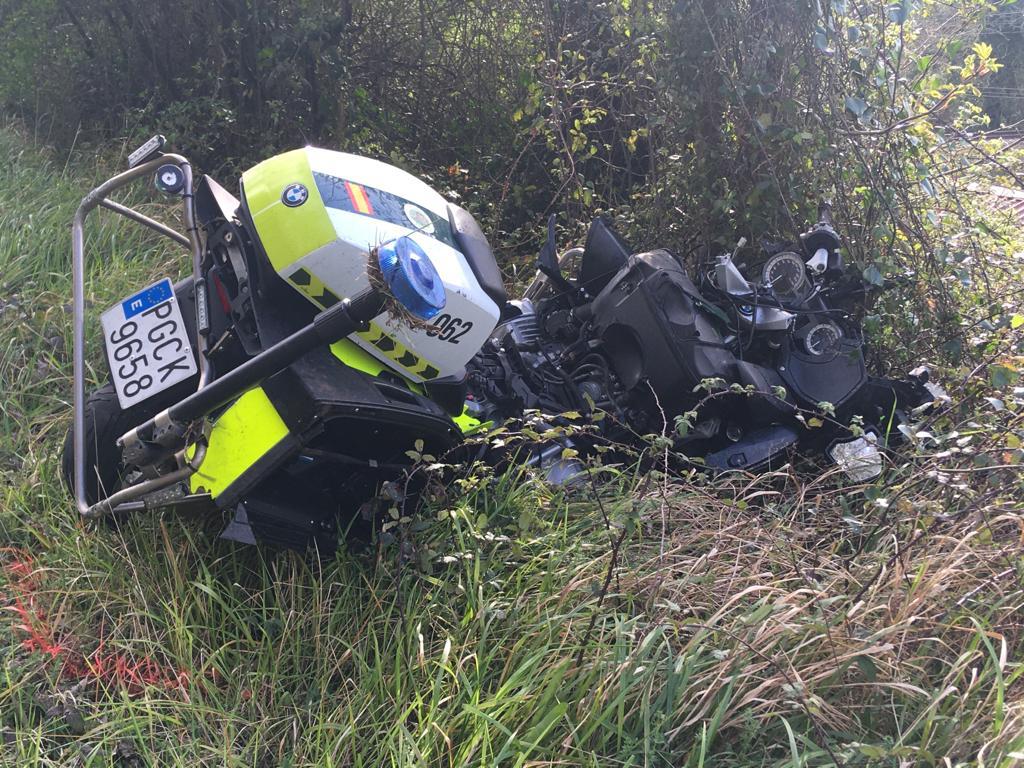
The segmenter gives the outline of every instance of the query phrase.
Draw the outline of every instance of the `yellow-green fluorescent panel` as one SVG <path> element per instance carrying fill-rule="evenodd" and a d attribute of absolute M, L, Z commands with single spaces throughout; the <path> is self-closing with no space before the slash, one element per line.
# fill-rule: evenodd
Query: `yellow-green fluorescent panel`
<path fill-rule="evenodd" d="M 271 263 L 278 272 L 315 250 L 334 241 L 337 236 L 312 175 L 306 150 L 298 149 L 273 157 L 260 163 L 242 174 L 243 193 L 258 236 Z M 308 192 L 308 198 L 303 204 L 293 207 L 285 205 L 282 198 L 285 189 L 294 184 L 303 184 Z"/>
<path fill-rule="evenodd" d="M 190 480 L 192 493 L 206 492 L 215 498 L 233 483 L 248 469 L 289 434 L 287 427 L 262 388 L 255 388 L 245 393 L 218 418 L 211 431 L 207 453 L 198 471 Z"/>

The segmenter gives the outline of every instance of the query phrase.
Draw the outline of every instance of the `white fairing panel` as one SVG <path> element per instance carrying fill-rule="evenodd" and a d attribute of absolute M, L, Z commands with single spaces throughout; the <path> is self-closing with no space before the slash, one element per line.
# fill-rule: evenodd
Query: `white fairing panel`
<path fill-rule="evenodd" d="M 340 297 L 352 296 L 369 286 L 366 263 L 370 249 L 402 236 L 409 236 L 421 246 L 433 263 L 445 287 L 446 306 L 431 322 L 433 331 L 416 329 L 382 314 L 375 319 L 375 324 L 401 346 L 388 350 L 389 343 L 373 343 L 379 332 L 352 336 L 352 340 L 389 367 L 415 382 L 456 374 L 480 348 L 496 325 L 501 310 L 480 286 L 463 254 L 457 249 L 451 233 L 445 200 L 420 180 L 395 167 L 363 157 L 318 149 L 308 148 L 309 162 L 338 238 L 289 265 L 281 272 L 286 280 L 305 270 Z M 420 360 L 410 365 L 413 356 L 402 355 L 402 346 Z"/>

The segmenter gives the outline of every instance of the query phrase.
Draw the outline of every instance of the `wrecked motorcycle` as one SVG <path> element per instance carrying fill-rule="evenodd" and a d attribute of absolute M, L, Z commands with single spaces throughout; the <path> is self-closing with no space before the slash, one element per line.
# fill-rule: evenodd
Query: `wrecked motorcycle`
<path fill-rule="evenodd" d="M 870 479 L 882 471 L 881 447 L 898 439 L 912 411 L 930 402 L 937 391 L 923 368 L 901 381 L 868 375 L 864 355 L 865 342 L 858 314 L 868 287 L 857 270 L 844 267 L 840 239 L 833 226 L 829 206 L 822 205 L 818 223 L 794 242 L 768 243 L 753 255 L 747 271 L 758 276 L 749 280 L 735 261 L 745 242 L 699 267 L 695 281 L 674 254 L 662 249 L 635 254 L 602 218 L 591 223 L 585 245 L 555 258 L 553 219 L 549 223 L 549 240 L 540 256 L 540 274 L 470 365 L 470 385 L 477 417 L 499 422 L 534 408 L 544 413 L 604 413 L 598 423 L 600 436 L 611 443 L 635 442 L 638 435 L 670 436 L 674 453 L 716 471 L 739 470 L 758 471 L 780 466 L 795 452 L 829 456 L 854 482 Z M 563 275 L 563 267 L 576 260 L 573 277 Z"/>
<path fill-rule="evenodd" d="M 626 441 L 647 433 L 673 433 L 676 448 L 713 468 L 754 470 L 778 464 L 793 448 L 824 451 L 863 478 L 875 473 L 878 449 L 907 411 L 929 398 L 923 377 L 898 382 L 867 375 L 856 308 L 863 286 L 843 269 L 838 237 L 826 219 L 794 243 L 768 250 L 757 281 L 747 281 L 728 253 L 694 283 L 675 256 L 663 250 L 634 254 L 601 218 L 592 223 L 585 246 L 556 257 L 553 226 L 539 260 L 540 275 L 521 300 L 508 302 L 492 249 L 472 216 L 408 173 L 377 160 L 309 147 L 275 156 L 242 173 L 237 198 L 206 175 L 194 184 L 188 159 L 164 152 L 163 137 L 155 137 L 130 155 L 128 169 L 85 196 L 72 226 L 75 416 L 65 447 L 63 473 L 85 517 L 194 505 L 229 512 L 228 539 L 331 551 L 341 526 L 352 525 L 371 509 L 383 483 L 401 477 L 413 463 L 408 453 L 446 455 L 473 434 L 535 408 L 548 414 L 604 412 L 600 427 L 606 439 Z M 107 309 L 101 319 L 109 382 L 86 392 L 84 224 L 97 206 L 113 211 L 176 241 L 192 253 L 191 275 L 177 283 L 162 279 Z M 181 203 L 185 235 L 109 198 L 112 192 L 145 177 Z M 829 404 L 832 419 L 815 431 L 800 423 L 802 412 Z M 533 451 L 527 460 L 552 467 L 562 444 Z M 697 391 L 711 380 L 739 386 L 706 398 Z M 575 257 L 580 268 L 567 278 L 561 268 Z M 849 431 L 856 416 L 864 434 Z"/>

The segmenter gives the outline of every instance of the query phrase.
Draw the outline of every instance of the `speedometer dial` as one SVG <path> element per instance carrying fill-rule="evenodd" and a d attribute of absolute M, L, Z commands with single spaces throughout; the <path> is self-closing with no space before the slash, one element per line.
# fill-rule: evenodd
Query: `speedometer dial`
<path fill-rule="evenodd" d="M 822 356 L 836 353 L 839 349 L 842 335 L 840 329 L 834 324 L 827 322 L 816 324 L 805 336 L 805 346 L 810 353 L 816 356 Z"/>
<path fill-rule="evenodd" d="M 807 296 L 810 286 L 804 262 L 799 255 L 793 252 L 780 252 L 767 261 L 762 271 L 762 282 L 765 286 L 770 288 L 778 299 L 784 302 L 798 303 L 804 300 Z"/>

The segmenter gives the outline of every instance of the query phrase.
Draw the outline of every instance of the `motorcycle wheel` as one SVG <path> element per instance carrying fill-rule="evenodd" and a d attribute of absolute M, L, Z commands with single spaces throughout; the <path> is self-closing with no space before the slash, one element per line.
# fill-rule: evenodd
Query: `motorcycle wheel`
<path fill-rule="evenodd" d="M 176 402 L 195 389 L 195 379 L 189 379 L 150 399 L 125 409 L 121 409 L 112 382 L 88 393 L 85 404 L 86 502 L 94 504 L 110 495 L 119 488 L 122 477 L 121 452 L 116 441 L 126 432 Z M 68 490 L 74 495 L 73 425 L 68 429 L 63 446 L 61 473 Z"/>

